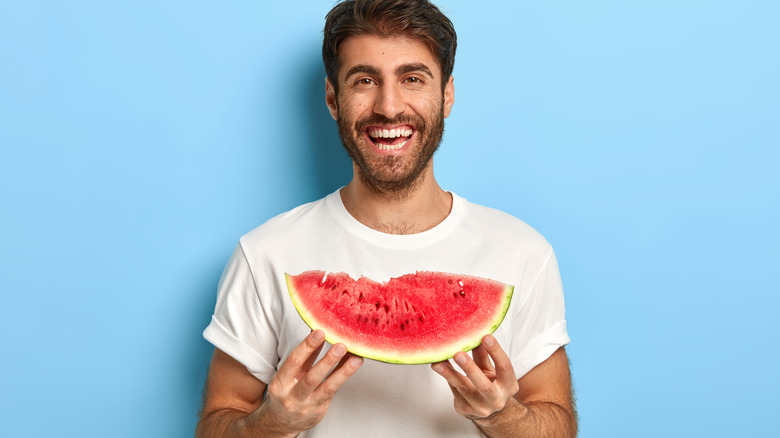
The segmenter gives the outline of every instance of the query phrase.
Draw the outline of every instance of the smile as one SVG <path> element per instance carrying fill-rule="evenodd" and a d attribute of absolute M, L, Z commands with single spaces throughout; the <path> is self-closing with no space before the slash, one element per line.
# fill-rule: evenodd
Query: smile
<path fill-rule="evenodd" d="M 402 149 L 414 132 L 412 128 L 407 126 L 406 126 L 389 129 L 377 127 L 369 127 L 366 132 L 377 148 L 383 151 L 393 151 Z"/>

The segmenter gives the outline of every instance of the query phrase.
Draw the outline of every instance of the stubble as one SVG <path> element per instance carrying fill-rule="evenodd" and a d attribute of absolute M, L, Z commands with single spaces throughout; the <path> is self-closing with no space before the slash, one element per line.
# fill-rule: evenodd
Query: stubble
<path fill-rule="evenodd" d="M 444 126 L 443 99 L 433 112 L 434 116 L 429 121 L 417 115 L 407 115 L 403 114 L 391 119 L 377 113 L 353 123 L 346 119 L 339 108 L 337 122 L 342 143 L 351 159 L 356 164 L 360 181 L 372 192 L 383 197 L 395 200 L 402 200 L 411 195 L 424 182 L 424 173 L 439 145 L 443 136 Z M 379 157 L 371 156 L 370 152 L 362 153 L 360 143 L 365 141 L 362 134 L 369 125 L 411 125 L 415 130 L 420 144 L 412 156 L 405 155 L 397 156 L 392 155 Z M 364 148 L 372 148 L 370 144 Z"/>

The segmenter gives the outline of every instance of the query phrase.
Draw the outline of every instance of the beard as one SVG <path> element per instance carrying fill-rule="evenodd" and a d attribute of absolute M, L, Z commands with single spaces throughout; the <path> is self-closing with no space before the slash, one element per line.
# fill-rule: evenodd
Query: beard
<path fill-rule="evenodd" d="M 358 120 L 354 124 L 346 119 L 339 108 L 337 122 L 342 143 L 351 159 L 358 169 L 358 176 L 368 189 L 375 193 L 397 199 L 402 199 L 412 192 L 422 181 L 423 172 L 430 162 L 442 139 L 444 128 L 443 101 L 435 110 L 430 120 L 414 115 L 400 115 L 392 119 L 377 114 Z M 367 126 L 410 125 L 415 129 L 414 140 L 417 144 L 415 149 L 401 155 L 375 156 L 370 149 L 375 147 L 367 144 L 363 147 L 370 150 L 362 151 L 360 144 L 366 141 L 364 134 Z"/>

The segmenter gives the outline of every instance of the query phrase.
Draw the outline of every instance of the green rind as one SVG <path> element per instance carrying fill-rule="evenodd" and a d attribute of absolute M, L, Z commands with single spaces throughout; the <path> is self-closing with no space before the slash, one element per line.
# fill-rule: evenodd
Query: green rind
<path fill-rule="evenodd" d="M 351 353 L 366 358 L 394 364 L 425 364 L 439 362 L 450 359 L 459 351 L 468 352 L 480 345 L 485 335 L 494 333 L 503 321 L 511 303 L 514 287 L 506 284 L 503 292 L 504 298 L 500 312 L 491 324 L 484 331 L 480 330 L 478 334 L 462 337 L 463 341 L 456 341 L 451 344 L 460 345 L 460 347 L 448 346 L 433 352 L 428 351 L 412 355 L 401 352 L 395 355 L 383 355 L 381 351 L 363 344 L 357 340 L 343 339 L 324 330 L 322 325 L 318 324 L 308 313 L 302 310 L 302 304 L 294 292 L 295 289 L 291 282 L 292 276 L 285 272 L 285 278 L 288 291 L 294 306 L 305 323 L 313 330 L 320 329 L 324 331 L 326 336 L 325 340 L 333 345 L 337 343 L 343 343 Z"/>

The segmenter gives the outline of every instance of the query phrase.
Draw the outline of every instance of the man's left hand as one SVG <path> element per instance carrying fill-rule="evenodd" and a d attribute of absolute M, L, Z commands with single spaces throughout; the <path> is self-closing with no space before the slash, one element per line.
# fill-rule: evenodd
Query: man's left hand
<path fill-rule="evenodd" d="M 453 358 L 466 375 L 457 372 L 449 361 L 435 363 L 430 366 L 447 380 L 455 398 L 455 408 L 457 413 L 469 419 L 476 420 L 487 417 L 505 407 L 508 400 L 518 392 L 519 388 L 518 382 L 510 359 L 492 335 L 486 335 L 482 340 L 481 344 L 472 351 L 473 358 L 464 352 L 458 352 Z"/>

